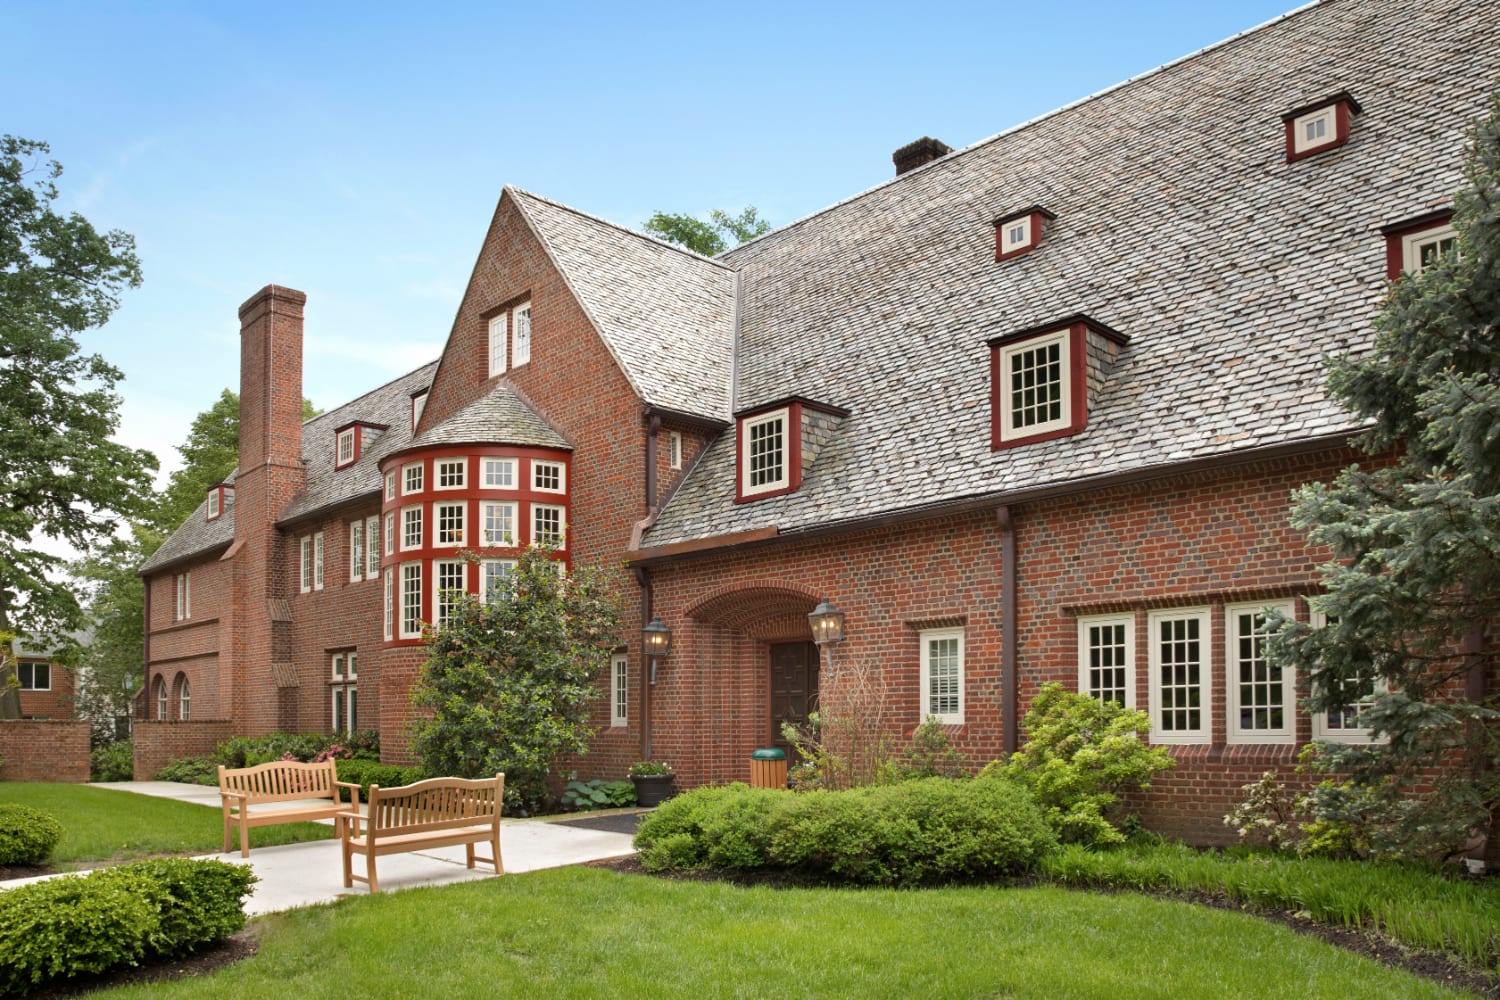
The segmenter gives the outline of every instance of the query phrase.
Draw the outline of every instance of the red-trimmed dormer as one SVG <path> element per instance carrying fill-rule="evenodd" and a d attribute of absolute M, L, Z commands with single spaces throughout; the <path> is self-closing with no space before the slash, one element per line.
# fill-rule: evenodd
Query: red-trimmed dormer
<path fill-rule="evenodd" d="M 1081 313 L 997 337 L 987 342 L 991 350 L 991 417 L 992 451 L 1080 433 L 1087 423 L 1089 397 L 1121 349 L 1128 344 L 1128 337 Z"/>
<path fill-rule="evenodd" d="M 207 496 L 207 521 L 215 521 L 223 514 L 232 501 L 234 487 L 224 482 L 220 482 L 210 487 Z"/>
<path fill-rule="evenodd" d="M 1334 95 L 1292 110 L 1284 115 L 1286 163 L 1291 163 L 1343 145 L 1349 141 L 1351 117 L 1363 109 L 1348 91 L 1342 91 Z"/>
<path fill-rule="evenodd" d="M 1386 241 L 1387 277 L 1393 281 L 1399 279 L 1403 272 L 1419 273 L 1445 258 L 1457 254 L 1457 233 L 1452 224 L 1452 209 L 1442 209 L 1383 227 L 1381 231 Z"/>
<path fill-rule="evenodd" d="M 362 455 L 364 447 L 373 441 L 388 428 L 388 425 L 375 424 L 363 421 L 353 421 L 335 429 L 335 454 L 334 469 L 343 469 L 357 462 Z"/>
<path fill-rule="evenodd" d="M 759 500 L 792 492 L 800 487 L 804 472 L 812 463 L 830 433 L 849 412 L 844 409 L 796 395 L 736 412 L 737 478 L 736 503 Z"/>
<path fill-rule="evenodd" d="M 996 239 L 996 261 L 1002 261 L 1028 253 L 1036 249 L 1044 235 L 1044 221 L 1056 220 L 1055 214 L 1037 204 L 997 218 L 994 223 Z"/>

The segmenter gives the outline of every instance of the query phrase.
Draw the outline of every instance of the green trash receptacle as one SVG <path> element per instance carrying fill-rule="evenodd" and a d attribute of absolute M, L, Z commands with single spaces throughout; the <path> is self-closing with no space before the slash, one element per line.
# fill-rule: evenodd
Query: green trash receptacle
<path fill-rule="evenodd" d="M 751 786 L 759 788 L 774 788 L 783 789 L 787 787 L 788 764 L 785 752 L 781 749 L 770 748 L 755 750 L 751 756 Z"/>

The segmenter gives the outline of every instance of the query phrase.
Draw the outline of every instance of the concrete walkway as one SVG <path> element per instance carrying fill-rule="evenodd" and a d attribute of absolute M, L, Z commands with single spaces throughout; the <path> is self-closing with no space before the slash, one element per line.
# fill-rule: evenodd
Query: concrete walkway
<path fill-rule="evenodd" d="M 344 896 L 369 894 L 362 882 L 347 890 L 342 884 L 342 857 L 338 841 L 330 840 L 252 849 L 247 860 L 237 852 L 201 856 L 249 866 L 260 878 L 244 907 L 247 914 L 256 915 L 336 900 Z M 539 819 L 503 820 L 501 838 L 502 860 L 506 873 L 517 873 L 620 857 L 634 853 L 630 835 L 582 828 Z M 496 876 L 483 865 L 472 870 L 465 867 L 465 849 L 460 846 L 383 857 L 378 863 L 381 892 L 424 886 L 442 885 Z M 102 783 L 96 786 L 205 805 L 219 811 L 220 801 L 216 787 L 157 781 Z M 0 888 L 14 887 L 58 875 L 0 883 Z M 363 874 L 363 858 L 354 858 L 355 872 Z"/>

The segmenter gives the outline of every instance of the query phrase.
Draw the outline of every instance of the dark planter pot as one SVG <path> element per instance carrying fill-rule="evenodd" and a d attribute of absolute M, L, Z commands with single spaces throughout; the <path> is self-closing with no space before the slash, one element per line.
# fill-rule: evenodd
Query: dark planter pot
<path fill-rule="evenodd" d="M 655 807 L 675 794 L 674 782 L 676 774 L 662 774 L 660 775 L 637 775 L 631 776 L 637 795 L 637 805 L 644 807 Z"/>

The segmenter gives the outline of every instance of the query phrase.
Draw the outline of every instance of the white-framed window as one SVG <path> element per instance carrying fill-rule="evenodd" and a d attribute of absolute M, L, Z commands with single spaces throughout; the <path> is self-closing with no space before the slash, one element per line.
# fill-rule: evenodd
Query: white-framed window
<path fill-rule="evenodd" d="M 493 377 L 505 373 L 506 363 L 508 328 L 508 314 L 502 313 L 491 318 L 488 323 L 489 376 Z"/>
<path fill-rule="evenodd" d="M 517 564 L 515 560 L 504 560 L 486 559 L 480 561 L 480 596 L 487 603 L 491 603 L 501 598 L 507 591 L 507 582 L 514 572 Z"/>
<path fill-rule="evenodd" d="M 16 666 L 16 671 L 21 690 L 40 691 L 50 691 L 50 663 L 46 661 L 19 661 Z"/>
<path fill-rule="evenodd" d="M 1237 604 L 1225 607 L 1226 633 L 1226 679 L 1228 724 L 1227 739 L 1229 743 L 1287 743 L 1295 741 L 1295 680 L 1293 669 L 1271 664 L 1265 656 L 1265 642 L 1269 635 L 1264 610 L 1270 606 L 1290 618 L 1294 612 L 1292 601 Z"/>
<path fill-rule="evenodd" d="M 484 458 L 483 463 L 483 487 L 487 489 L 514 489 L 516 484 L 516 476 L 517 460 L 513 458 Z"/>
<path fill-rule="evenodd" d="M 304 536 L 299 540 L 300 559 L 299 592 L 304 593 L 310 592 L 312 588 L 313 576 L 312 542 L 311 536 Z"/>
<path fill-rule="evenodd" d="M 357 729 L 357 664 L 357 654 L 351 651 L 347 653 L 334 653 L 331 658 L 332 683 L 331 688 L 332 703 L 331 707 L 332 733 L 354 733 Z"/>
<path fill-rule="evenodd" d="M 325 553 L 323 532 L 316 532 L 313 537 L 313 590 L 320 590 L 324 589 L 324 557 Z"/>
<path fill-rule="evenodd" d="M 407 551 L 421 548 L 423 543 L 423 507 L 419 505 L 403 508 L 401 512 L 402 518 L 401 551 Z"/>
<path fill-rule="evenodd" d="M 789 485 L 789 434 L 790 410 L 785 408 L 745 419 L 741 423 L 742 475 L 741 494 L 747 496 L 782 489 Z"/>
<path fill-rule="evenodd" d="M 168 699 L 167 686 L 163 676 L 157 676 L 155 683 L 156 721 L 167 721 L 168 715 Z"/>
<path fill-rule="evenodd" d="M 189 619 L 191 614 L 190 593 L 190 573 L 184 572 L 175 576 L 175 619 L 179 621 Z"/>
<path fill-rule="evenodd" d="M 563 463 L 533 460 L 531 464 L 533 489 L 540 492 L 561 493 L 566 492 L 566 485 L 565 468 Z"/>
<path fill-rule="evenodd" d="M 920 660 L 921 714 L 923 719 L 935 717 L 945 724 L 962 724 L 964 720 L 964 634 L 962 628 L 944 628 L 919 631 Z"/>
<path fill-rule="evenodd" d="M 351 427 L 338 432 L 336 436 L 336 467 L 343 467 L 353 462 L 355 458 L 355 429 Z"/>
<path fill-rule="evenodd" d="M 565 508 L 557 505 L 543 504 L 533 504 L 531 508 L 532 516 L 532 525 L 531 544 L 552 545 L 561 548 L 565 543 Z"/>
<path fill-rule="evenodd" d="M 394 612 L 394 577 L 392 569 L 387 568 L 384 573 L 383 600 L 383 639 L 390 642 L 393 638 Z"/>
<path fill-rule="evenodd" d="M 394 500 L 396 496 L 396 483 L 397 475 L 395 470 L 390 470 L 385 474 L 384 481 L 384 500 L 389 501 Z"/>
<path fill-rule="evenodd" d="M 424 466 L 421 461 L 402 466 L 402 495 L 407 496 L 422 493 L 424 486 Z"/>
<path fill-rule="evenodd" d="M 384 515 L 385 519 L 384 528 L 384 552 L 386 556 L 392 555 L 395 550 L 394 546 L 395 534 L 395 512 L 389 512 Z"/>
<path fill-rule="evenodd" d="M 1376 742 L 1366 716 L 1373 707 L 1375 694 L 1385 692 L 1388 688 L 1383 678 L 1376 678 L 1369 693 L 1358 695 L 1358 688 L 1363 686 L 1361 678 L 1356 678 L 1350 700 L 1346 707 L 1340 710 L 1315 713 L 1312 718 L 1312 732 L 1314 739 L 1332 742 L 1361 743 Z M 1310 611 L 1310 624 L 1315 628 L 1324 628 L 1328 622 L 1326 614 L 1314 606 Z"/>
<path fill-rule="evenodd" d="M 1456 259 L 1458 255 L 1458 234 L 1450 223 L 1405 235 L 1401 242 L 1403 271 L 1419 273 L 1445 259 Z"/>
<path fill-rule="evenodd" d="M 443 546 L 456 546 L 464 543 L 466 502 L 435 503 L 435 534 L 434 545 Z"/>
<path fill-rule="evenodd" d="M 1015 440 L 1070 427 L 1072 423 L 1072 387 L 1070 383 L 1071 329 L 1063 329 L 1050 334 L 1000 347 L 999 376 L 1000 436 L 1002 441 Z"/>
<path fill-rule="evenodd" d="M 412 409 L 411 416 L 412 428 L 414 432 L 425 410 L 425 406 L 427 399 L 427 394 L 425 391 L 412 397 Z"/>
<path fill-rule="evenodd" d="M 1078 623 L 1079 672 L 1079 691 L 1094 697 L 1102 702 L 1112 701 L 1126 708 L 1134 708 L 1135 673 L 1134 668 L 1134 616 L 1128 614 L 1079 618 Z"/>
<path fill-rule="evenodd" d="M 191 717 L 190 703 L 191 705 L 190 682 L 185 676 L 179 676 L 178 685 L 178 697 L 179 719 L 183 721 L 189 721 Z"/>
<path fill-rule="evenodd" d="M 213 520 L 221 515 L 221 491 L 218 487 L 214 487 L 209 491 L 207 499 L 207 520 Z"/>
<path fill-rule="evenodd" d="M 512 367 L 518 367 L 529 362 L 531 351 L 531 304 L 528 303 L 515 307 L 514 314 L 513 330 L 514 342 L 512 356 Z"/>
<path fill-rule="evenodd" d="M 349 578 L 351 582 L 357 582 L 364 579 L 365 565 L 365 550 L 364 546 L 365 524 L 363 518 L 350 522 L 350 540 L 349 545 L 350 561 Z"/>
<path fill-rule="evenodd" d="M 628 723 L 628 656 L 624 653 L 616 653 L 611 656 L 610 666 L 611 686 L 610 694 L 611 714 L 610 727 L 625 727 Z"/>
<path fill-rule="evenodd" d="M 1003 223 L 1001 227 L 1001 254 L 1009 254 L 1027 248 L 1032 242 L 1032 227 L 1033 219 L 1032 215 L 1028 214 Z"/>
<path fill-rule="evenodd" d="M 509 501 L 482 501 L 480 507 L 481 511 L 482 545 L 490 547 L 508 547 L 516 545 L 516 503 Z"/>
<path fill-rule="evenodd" d="M 422 569 L 421 563 L 406 563 L 401 565 L 401 578 L 400 639 L 420 638 L 421 633 Z"/>
<path fill-rule="evenodd" d="M 443 625 L 460 605 L 466 588 L 466 579 L 467 563 L 461 560 L 438 560 L 433 563 L 434 572 L 433 577 L 433 625 Z"/>
<path fill-rule="evenodd" d="M 439 459 L 435 461 L 435 489 L 440 490 L 450 490 L 461 489 L 466 486 L 466 474 L 467 458 L 453 458 L 451 459 Z"/>
<path fill-rule="evenodd" d="M 683 438 L 681 432 L 669 432 L 668 440 L 669 444 L 669 468 L 674 471 L 682 469 L 683 464 Z"/>
<path fill-rule="evenodd" d="M 1158 743 L 1206 743 L 1211 737 L 1210 675 L 1212 666 L 1210 610 L 1206 608 L 1159 610 L 1148 615 L 1149 638 L 1151 741 Z"/>
<path fill-rule="evenodd" d="M 1303 154 L 1336 143 L 1338 139 L 1337 114 L 1338 104 L 1332 104 L 1294 118 L 1292 124 L 1293 154 Z"/>
<path fill-rule="evenodd" d="M 372 516 L 366 519 L 365 527 L 366 549 L 366 567 L 365 574 L 367 579 L 372 581 L 378 578 L 379 574 L 381 558 L 379 541 L 380 533 L 380 516 Z"/>

